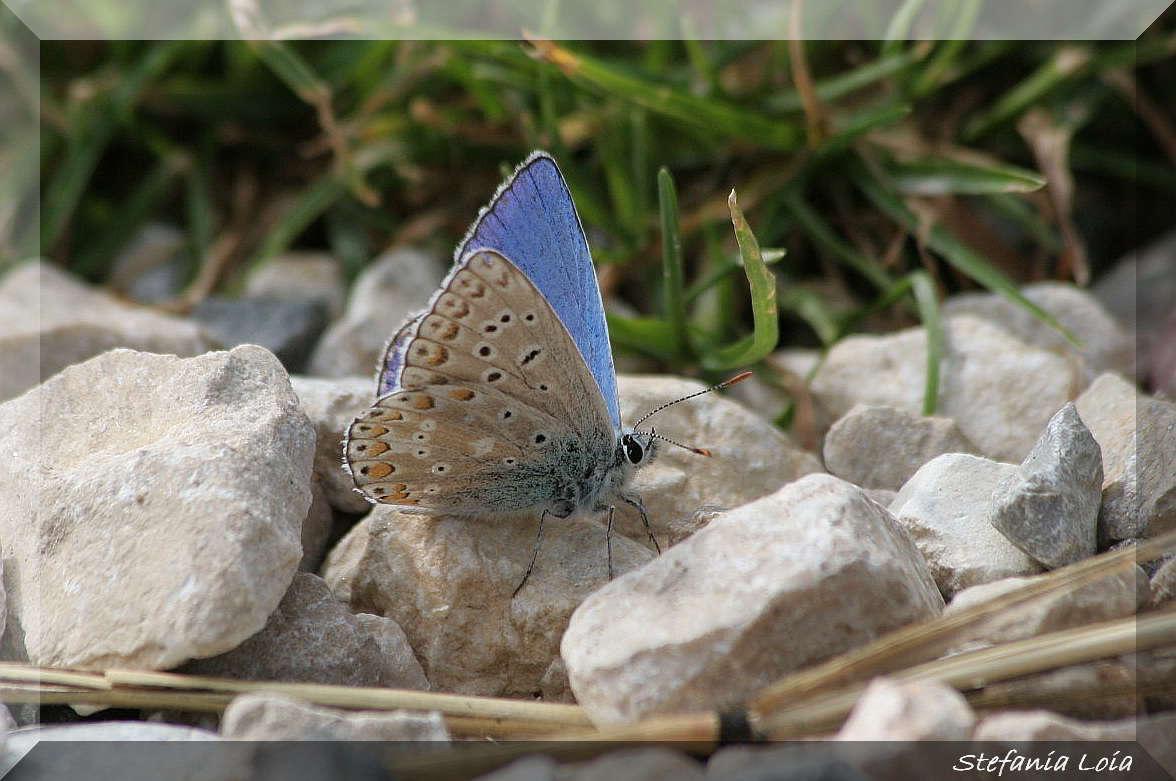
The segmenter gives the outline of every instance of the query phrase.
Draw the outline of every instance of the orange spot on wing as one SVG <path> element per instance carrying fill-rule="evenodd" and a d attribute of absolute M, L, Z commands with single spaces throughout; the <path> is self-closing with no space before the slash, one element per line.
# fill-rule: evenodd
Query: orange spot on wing
<path fill-rule="evenodd" d="M 365 465 L 361 471 L 364 475 L 377 480 L 381 479 L 393 473 L 396 469 L 393 465 L 381 462 Z"/>

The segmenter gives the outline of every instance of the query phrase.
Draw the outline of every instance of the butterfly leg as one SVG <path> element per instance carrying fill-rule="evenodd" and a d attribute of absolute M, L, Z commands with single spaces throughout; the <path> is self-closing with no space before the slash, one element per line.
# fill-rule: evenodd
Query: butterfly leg
<path fill-rule="evenodd" d="M 646 531 L 658 554 L 662 552 L 653 532 L 646 512 L 642 504 L 639 496 L 632 494 L 617 493 L 617 497 L 637 510 L 640 516 Z"/>
<path fill-rule="evenodd" d="M 611 542 L 612 538 L 615 506 L 609 504 L 608 508 L 608 515 L 606 527 L 606 544 L 609 581 L 611 581 L 614 577 Z"/>
<path fill-rule="evenodd" d="M 544 509 L 541 514 L 538 531 L 533 548 L 530 562 L 526 571 L 521 581 L 512 594 L 512 599 L 516 596 L 526 583 L 533 570 L 541 543 L 544 519 L 548 513 L 548 509 Z"/>

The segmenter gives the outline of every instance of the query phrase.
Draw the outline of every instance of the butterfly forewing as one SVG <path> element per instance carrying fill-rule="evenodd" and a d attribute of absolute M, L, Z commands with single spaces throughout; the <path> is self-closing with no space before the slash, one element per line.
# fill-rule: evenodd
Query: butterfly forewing
<path fill-rule="evenodd" d="M 464 257 L 423 315 L 409 322 L 390 344 L 380 388 L 391 390 L 349 428 L 345 456 L 357 486 L 373 500 L 460 514 L 483 514 L 488 507 L 509 510 L 541 504 L 550 499 L 560 476 L 582 460 L 585 467 L 608 457 L 616 442 L 608 410 L 588 368 L 564 326 L 526 275 L 501 254 L 486 250 Z"/>
<path fill-rule="evenodd" d="M 581 355 L 588 366 L 609 413 L 614 428 L 620 427 L 615 374 L 604 311 L 588 244 L 568 187 L 554 159 L 544 152 L 535 152 L 527 158 L 501 186 L 487 207 L 481 212 L 456 252 L 459 259 L 480 248 L 490 248 L 504 253 L 528 277 L 567 327 Z"/>

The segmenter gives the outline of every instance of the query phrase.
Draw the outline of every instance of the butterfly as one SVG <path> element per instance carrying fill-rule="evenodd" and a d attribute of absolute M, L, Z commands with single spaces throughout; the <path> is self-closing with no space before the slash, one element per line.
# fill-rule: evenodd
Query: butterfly
<path fill-rule="evenodd" d="M 439 515 L 485 518 L 531 509 L 540 511 L 539 531 L 520 590 L 533 570 L 547 514 L 560 518 L 607 511 L 610 572 L 612 519 L 618 500 L 636 509 L 657 552 L 661 552 L 639 497 L 624 490 L 635 472 L 655 459 L 662 435 L 621 425 L 615 373 L 603 305 L 586 237 L 564 178 L 551 155 L 536 150 L 502 183 L 455 251 L 455 265 L 423 311 L 409 318 L 389 342 L 379 368 L 377 402 L 349 425 L 344 442 L 344 464 L 359 491 L 372 502 Z M 702 448 L 686 448 L 708 456 Z"/>

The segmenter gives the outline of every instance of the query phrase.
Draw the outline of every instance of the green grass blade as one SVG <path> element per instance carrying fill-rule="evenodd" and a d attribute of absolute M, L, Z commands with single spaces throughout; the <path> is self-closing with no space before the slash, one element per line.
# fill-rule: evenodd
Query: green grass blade
<path fill-rule="evenodd" d="M 1027 199 L 1008 194 L 999 193 L 988 195 L 984 202 L 1001 220 L 1006 221 L 1027 235 L 1040 247 L 1049 252 L 1057 252 L 1061 246 L 1058 235 L 1039 209 L 1035 208 Z"/>
<path fill-rule="evenodd" d="M 38 218 L 36 206 L 40 171 L 40 140 L 36 129 L 30 125 L 27 130 L 22 119 L 20 128 L 9 128 L 10 135 L 0 144 L 0 228 L 0 276 L 10 263 L 38 255 Z"/>
<path fill-rule="evenodd" d="M 207 137 L 197 151 L 197 161 L 187 170 L 184 185 L 184 211 L 192 257 L 204 258 L 214 242 L 217 218 L 213 183 L 210 174 L 214 167 L 213 161 L 215 154 Z"/>
<path fill-rule="evenodd" d="M 962 135 L 963 141 L 971 142 L 981 137 L 998 125 L 1009 122 L 1031 106 L 1038 104 L 1048 92 L 1086 69 L 1091 60 L 1091 49 L 1085 45 L 1072 45 L 1060 49 L 1051 58 L 1036 69 L 1032 74 L 1009 90 L 988 111 L 981 111 L 965 124 Z"/>
<path fill-rule="evenodd" d="M 595 93 L 625 100 L 714 136 L 746 140 L 762 148 L 789 151 L 801 148 L 805 142 L 801 127 L 712 98 L 700 98 L 671 85 L 653 80 L 643 75 L 617 67 L 587 55 L 575 53 L 552 42 L 536 40 L 535 44 L 540 58 L 557 66 L 573 82 Z"/>
<path fill-rule="evenodd" d="M 943 35 L 943 39 L 911 87 L 911 93 L 916 96 L 922 96 L 932 92 L 938 88 L 948 79 L 950 74 L 972 35 L 975 20 L 984 0 L 959 0 L 956 4 L 958 12 L 950 29 Z M 946 7 L 941 3 L 940 8 Z"/>
<path fill-rule="evenodd" d="M 283 41 L 267 40 L 252 43 L 259 57 L 296 95 L 315 110 L 321 128 L 326 137 L 332 141 L 331 147 L 335 157 L 337 175 L 347 184 L 348 188 L 359 200 L 373 206 L 378 203 L 378 197 L 366 184 L 362 171 L 356 166 L 345 141 L 333 142 L 342 134 L 337 125 L 333 103 L 334 96 L 330 84 L 318 75 L 310 63 L 291 46 Z"/>
<path fill-rule="evenodd" d="M 928 247 L 941 256 L 956 269 L 992 292 L 1002 295 L 1043 322 L 1058 330 L 1069 341 L 1076 346 L 1081 347 L 1080 343 L 1071 331 L 1063 326 L 1050 314 L 1024 296 L 1013 281 L 998 269 L 985 261 L 981 256 L 940 225 L 934 225 L 927 232 L 926 239 Z M 917 218 L 894 192 L 893 188 L 880 181 L 862 165 L 856 173 L 855 180 L 865 194 L 877 208 L 913 235 L 919 235 L 920 229 Z"/>
<path fill-rule="evenodd" d="M 1032 171 L 1016 166 L 993 162 L 982 163 L 944 158 L 927 158 L 906 162 L 892 162 L 888 167 L 891 180 L 898 191 L 908 195 L 934 196 L 950 194 L 963 194 L 974 195 L 1000 193 L 1028 193 L 1039 189 L 1047 183 L 1044 177 Z"/>
<path fill-rule="evenodd" d="M 823 298 L 813 291 L 802 288 L 791 288 L 780 294 L 780 309 L 795 314 L 816 334 L 822 345 L 829 346 L 836 342 L 842 335 L 843 329 L 839 318 L 829 307 Z"/>
<path fill-rule="evenodd" d="M 631 178 L 633 182 L 644 183 L 648 181 L 648 173 L 651 169 L 651 136 L 648 119 L 648 112 L 635 106 L 628 114 L 629 150 Z M 637 245 L 643 245 L 650 239 L 651 223 L 648 218 L 651 211 L 650 189 L 645 185 L 633 187 L 635 203 L 632 219 L 634 231 L 633 238 Z"/>
<path fill-rule="evenodd" d="M 913 22 L 919 11 L 925 4 L 926 0 L 905 0 L 892 17 L 883 35 L 883 56 L 895 56 L 907 42 Z"/>
<path fill-rule="evenodd" d="M 636 317 L 624 317 L 610 314 L 606 314 L 610 339 L 614 347 L 636 353 L 645 354 L 672 365 L 680 362 L 683 357 L 675 352 L 672 346 L 675 340 L 675 336 L 668 322 L 660 318 Z"/>
<path fill-rule="evenodd" d="M 264 243 L 247 265 L 247 273 L 251 272 L 268 260 L 287 249 L 294 240 L 315 220 L 346 195 L 347 191 L 344 183 L 332 177 L 325 177 L 320 179 L 303 192 L 293 206 L 269 234 Z"/>
<path fill-rule="evenodd" d="M 690 354 L 686 329 L 687 319 L 681 239 L 677 196 L 673 180 L 667 168 L 663 167 L 658 172 L 657 180 L 662 238 L 666 316 L 673 335 L 675 352 L 685 356 Z"/>
<path fill-rule="evenodd" d="M 776 296 L 776 280 L 772 271 L 764 264 L 757 242 L 737 204 L 734 190 L 728 198 L 729 209 L 746 276 L 749 284 L 754 325 L 753 333 L 731 345 L 715 349 L 703 356 L 704 368 L 718 370 L 751 365 L 766 357 L 777 345 L 779 337 L 778 306 Z"/>
<path fill-rule="evenodd" d="M 911 108 L 907 102 L 888 99 L 840 118 L 834 132 L 824 138 L 812 151 L 812 165 L 823 163 L 843 151 L 871 131 L 877 128 L 893 124 L 910 114 Z"/>
<path fill-rule="evenodd" d="M 65 231 L 90 181 L 95 167 L 114 136 L 117 128 L 125 119 L 148 86 L 173 60 L 185 43 L 181 41 L 154 42 L 121 78 L 105 100 L 97 98 L 74 113 L 72 131 L 66 143 L 64 158 L 54 169 L 54 173 L 43 190 L 41 221 L 42 253 L 49 253 Z"/>
<path fill-rule="evenodd" d="M 1176 193 L 1176 168 L 1167 161 L 1138 155 L 1134 151 L 1105 145 L 1100 146 L 1075 140 L 1071 149 L 1070 161 L 1075 171 L 1092 171 L 1122 179 L 1138 185 L 1165 189 Z"/>
<path fill-rule="evenodd" d="M 886 55 L 842 73 L 822 79 L 814 85 L 814 92 L 821 103 L 833 103 L 850 94 L 894 75 L 908 67 L 918 59 L 917 53 L 912 49 Z M 803 110 L 803 98 L 797 90 L 789 90 L 766 98 L 763 106 L 774 113 L 795 113 Z"/>
<path fill-rule="evenodd" d="M 184 152 L 167 153 L 146 176 L 136 182 L 128 197 L 118 203 L 114 212 L 103 223 L 103 230 L 93 242 L 75 253 L 71 266 L 75 272 L 88 279 L 99 279 L 105 276 L 118 252 L 125 246 L 128 237 L 133 235 L 156 211 L 168 196 L 179 175 L 189 166 L 189 160 Z"/>
<path fill-rule="evenodd" d="M 611 216 L 630 247 L 640 229 L 639 225 L 647 214 L 638 208 L 639 199 L 637 182 L 645 181 L 644 177 L 633 177 L 632 160 L 625 140 L 630 129 L 629 124 L 622 118 L 617 122 L 610 124 L 603 133 L 599 157 L 609 198 Z"/>
<path fill-rule="evenodd" d="M 308 62 L 288 44 L 281 41 L 269 40 L 252 42 L 253 49 L 258 56 L 287 87 L 307 103 L 316 104 L 323 94 L 331 92 L 328 85 L 318 76 Z"/>
<path fill-rule="evenodd" d="M 740 263 L 726 261 L 707 271 L 703 276 L 688 287 L 685 294 L 685 299 L 688 306 L 701 296 L 729 279 L 741 269 Z M 769 249 L 761 248 L 761 258 L 765 265 L 773 265 L 782 261 L 787 255 L 787 251 L 783 249 Z M 720 255 L 717 251 L 710 253 L 712 257 Z"/>
<path fill-rule="evenodd" d="M 944 353 L 944 344 L 938 300 L 933 282 L 929 274 L 923 270 L 916 270 L 909 275 L 916 306 L 923 324 L 927 341 L 927 359 L 923 411 L 924 416 L 936 414 L 939 392 L 940 368 Z"/>
<path fill-rule="evenodd" d="M 888 272 L 872 260 L 864 255 L 843 239 L 807 204 L 801 192 L 790 189 L 784 193 L 783 199 L 791 214 L 803 230 L 807 232 L 815 243 L 859 273 L 880 291 L 887 290 L 894 284 L 894 280 Z"/>

